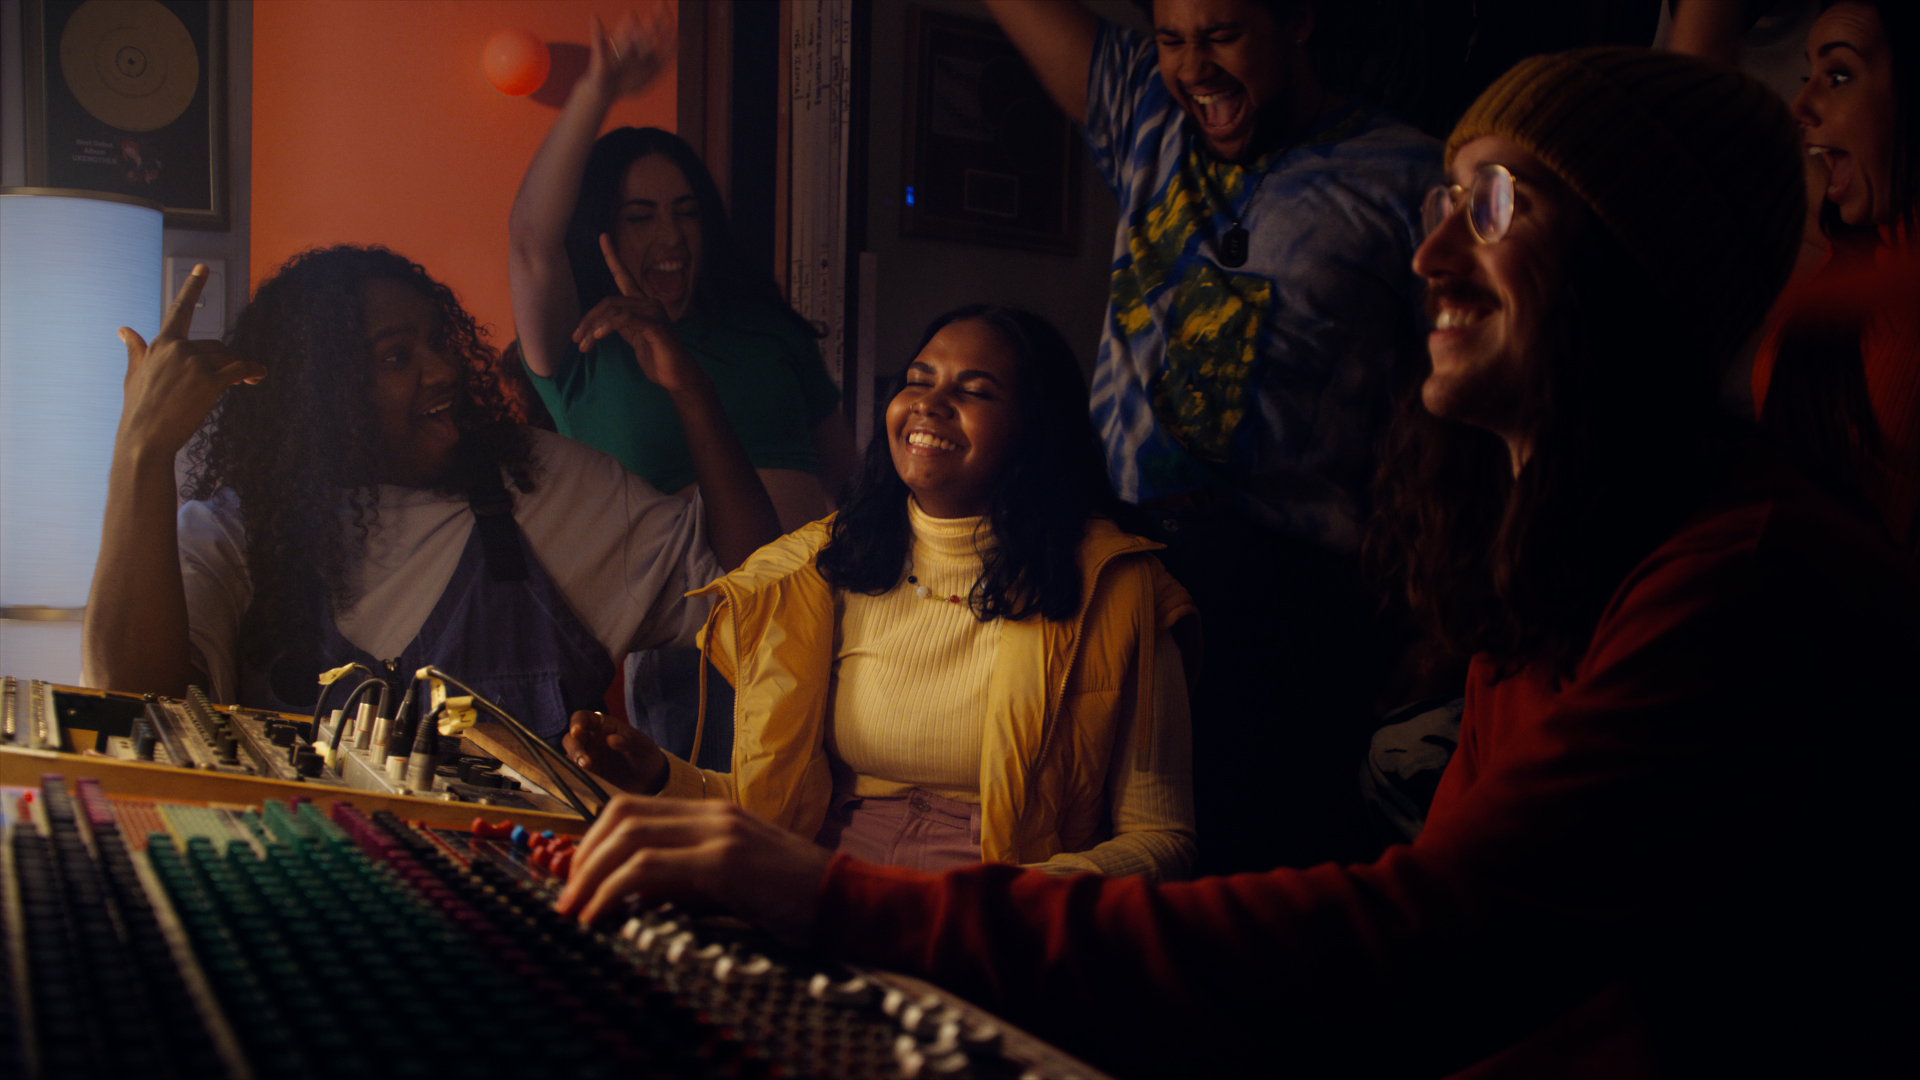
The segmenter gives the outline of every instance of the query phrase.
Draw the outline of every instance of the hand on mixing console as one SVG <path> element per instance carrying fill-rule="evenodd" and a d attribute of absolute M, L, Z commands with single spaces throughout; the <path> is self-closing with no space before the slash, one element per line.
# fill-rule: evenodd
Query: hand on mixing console
<path fill-rule="evenodd" d="M 714 901 L 771 933 L 792 939 L 804 936 L 811 927 L 831 852 L 721 800 L 685 800 L 621 795 L 604 808 L 576 852 L 568 884 L 559 901 L 558 910 L 590 924 L 617 907 L 624 898 L 637 895 L 649 902 L 700 900 Z"/>
<path fill-rule="evenodd" d="M 159 452 L 169 459 L 193 436 L 228 387 L 238 383 L 257 383 L 268 374 L 263 365 L 237 357 L 219 340 L 189 340 L 187 335 L 198 300 L 207 279 L 207 268 L 196 264 L 151 344 L 132 328 L 122 327 L 117 332 L 129 352 L 119 441 L 126 449 Z"/>
<path fill-rule="evenodd" d="M 649 794 L 660 790 L 666 780 L 668 765 L 665 754 L 648 736 L 629 725 L 598 712 L 579 711 L 572 714 L 569 728 L 562 741 L 563 749 L 577 764 L 628 793 Z"/>
<path fill-rule="evenodd" d="M 636 282 L 619 257 L 608 234 L 600 234 L 601 251 L 621 295 L 601 299 L 582 319 L 572 336 L 576 346 L 586 353 L 609 334 L 618 333 L 632 348 L 644 376 L 673 395 L 709 387 L 710 381 L 680 342 L 663 305 Z"/>

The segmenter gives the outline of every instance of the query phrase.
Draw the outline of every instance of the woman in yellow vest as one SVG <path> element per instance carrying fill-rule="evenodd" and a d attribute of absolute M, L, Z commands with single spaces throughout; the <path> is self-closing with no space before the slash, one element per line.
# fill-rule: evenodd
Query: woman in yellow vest
<path fill-rule="evenodd" d="M 628 791 L 728 799 L 784 828 L 868 860 L 934 871 L 986 860 L 1172 880 L 1188 873 L 1194 850 L 1186 680 L 1175 635 L 1187 638 L 1194 606 L 1151 553 L 1160 545 L 1125 531 L 1089 419 L 1085 381 L 1067 343 L 1050 322 L 1018 309 L 973 305 L 934 320 L 887 411 L 885 438 L 873 440 L 854 494 L 840 513 L 763 547 L 737 571 L 701 591 L 716 600 L 700 641 L 713 666 L 737 689 L 731 773 L 701 770 L 593 714 L 577 714 L 567 742 L 570 751 Z"/>

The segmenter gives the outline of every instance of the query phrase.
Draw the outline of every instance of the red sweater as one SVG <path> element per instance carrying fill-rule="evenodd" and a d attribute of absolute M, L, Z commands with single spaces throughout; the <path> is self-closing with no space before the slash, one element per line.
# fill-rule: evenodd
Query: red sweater
<path fill-rule="evenodd" d="M 1920 700 L 1920 587 L 1891 548 L 1783 468 L 1755 461 L 1621 584 L 1572 680 L 1557 687 L 1536 669 L 1499 679 L 1485 661 L 1474 663 L 1460 743 L 1417 843 L 1392 848 L 1376 862 L 1154 885 L 1136 879 L 1060 878 L 995 865 L 931 876 L 835 858 L 815 927 L 819 944 L 857 960 L 922 974 L 1121 1076 L 1362 1074 L 1478 1077 L 1859 1074 L 1836 1059 L 1877 1054 L 1881 1038 L 1906 1030 L 1908 1002 L 1867 988 L 1911 983 L 1909 918 L 1893 911 L 1892 830 L 1911 818 L 1899 756 Z"/>
<path fill-rule="evenodd" d="M 1790 283 L 1776 301 L 1754 363 L 1751 382 L 1757 416 L 1763 408 L 1770 388 L 1781 335 L 1788 325 L 1857 329 L 1864 380 L 1870 406 L 1884 437 L 1884 461 L 1877 488 L 1868 492 L 1897 542 L 1910 546 L 1920 539 L 1912 535 L 1920 502 L 1920 248 L 1907 237 L 1905 228 L 1883 228 L 1883 242 L 1864 259 L 1831 259 L 1817 273 Z"/>

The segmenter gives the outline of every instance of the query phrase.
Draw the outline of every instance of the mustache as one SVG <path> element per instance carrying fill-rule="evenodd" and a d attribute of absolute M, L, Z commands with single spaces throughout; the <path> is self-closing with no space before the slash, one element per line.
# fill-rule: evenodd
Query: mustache
<path fill-rule="evenodd" d="M 1436 318 L 1442 305 L 1447 304 L 1457 307 L 1481 307 L 1496 308 L 1501 306 L 1498 297 L 1492 291 L 1465 281 L 1454 280 L 1429 283 L 1423 307 L 1430 320 Z"/>

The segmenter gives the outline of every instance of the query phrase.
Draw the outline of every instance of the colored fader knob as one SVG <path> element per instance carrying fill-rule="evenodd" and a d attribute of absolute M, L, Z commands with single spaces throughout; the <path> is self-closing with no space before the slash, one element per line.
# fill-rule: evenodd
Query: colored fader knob
<path fill-rule="evenodd" d="M 507 96 L 522 97 L 537 92 L 545 82 L 550 72 L 551 58 L 546 45 L 536 34 L 524 29 L 503 29 L 490 36 L 483 47 L 481 62 L 483 73 L 493 87 Z"/>
<path fill-rule="evenodd" d="M 516 828 L 515 822 L 507 820 L 496 823 L 488 823 L 482 818 L 476 817 L 472 823 L 471 830 L 473 835 L 480 838 L 495 839 L 505 839 L 510 837 Z"/>

